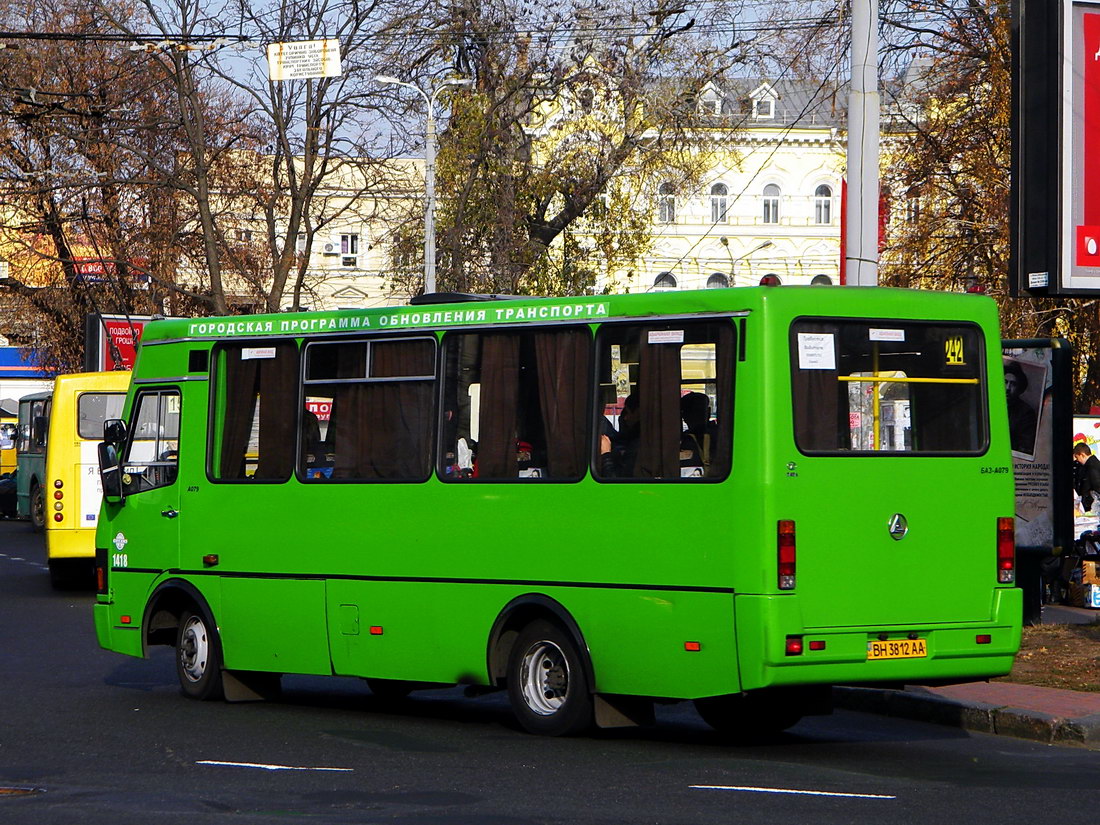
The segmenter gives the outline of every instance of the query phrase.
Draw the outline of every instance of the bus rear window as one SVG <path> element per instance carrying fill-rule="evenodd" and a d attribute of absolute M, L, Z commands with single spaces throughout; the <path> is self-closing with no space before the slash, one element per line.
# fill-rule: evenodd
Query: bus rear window
<path fill-rule="evenodd" d="M 851 453 L 866 454 L 980 454 L 986 449 L 988 428 L 983 371 L 984 351 L 981 329 L 971 324 L 823 319 L 802 319 L 792 324 L 790 340 L 795 436 L 798 449 L 807 454 Z"/>
<path fill-rule="evenodd" d="M 94 439 L 98 440 L 103 438 L 103 424 L 107 419 L 120 418 L 126 395 L 122 393 L 99 393 L 89 392 L 80 395 L 77 402 L 78 410 L 78 436 L 83 439 Z"/>

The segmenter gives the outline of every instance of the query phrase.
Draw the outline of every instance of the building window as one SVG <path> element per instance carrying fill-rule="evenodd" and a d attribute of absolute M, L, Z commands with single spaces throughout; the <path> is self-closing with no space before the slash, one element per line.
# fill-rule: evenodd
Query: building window
<path fill-rule="evenodd" d="M 921 209 L 920 191 L 919 187 L 912 187 L 906 192 L 905 209 L 905 222 L 909 224 L 915 224 L 919 222 Z"/>
<path fill-rule="evenodd" d="M 252 231 L 249 229 L 236 229 L 234 232 L 235 241 L 247 243 L 252 241 Z"/>
<path fill-rule="evenodd" d="M 831 224 L 832 220 L 831 210 L 832 202 L 832 191 L 830 186 L 822 184 L 818 186 L 815 191 L 815 223 L 819 225 L 826 225 Z"/>
<path fill-rule="evenodd" d="M 725 288 L 729 287 L 729 279 L 724 273 L 712 273 L 708 278 L 706 285 L 707 289 Z"/>
<path fill-rule="evenodd" d="M 656 291 L 676 289 L 677 285 L 676 279 L 671 272 L 666 271 L 659 274 L 655 280 L 652 289 Z"/>
<path fill-rule="evenodd" d="M 295 249 L 297 254 L 303 254 L 306 252 L 307 244 L 307 234 L 299 232 L 296 237 L 296 244 Z"/>
<path fill-rule="evenodd" d="M 667 182 L 660 185 L 658 203 L 659 209 L 658 222 L 664 224 L 670 224 L 675 223 L 676 218 L 675 197 L 675 192 L 673 184 Z"/>
<path fill-rule="evenodd" d="M 768 97 L 762 99 L 757 99 L 753 101 L 753 116 L 757 119 L 774 119 L 774 101 Z"/>
<path fill-rule="evenodd" d="M 710 191 L 711 205 L 711 219 L 713 224 L 723 223 L 727 223 L 728 219 L 728 202 L 727 198 L 728 194 L 728 187 L 723 183 L 717 183 L 712 186 Z"/>
<path fill-rule="evenodd" d="M 341 234 L 341 260 L 342 266 L 349 267 L 355 267 L 357 264 L 357 258 L 359 243 L 359 233 Z"/>
<path fill-rule="evenodd" d="M 721 110 L 721 100 L 714 91 L 708 91 L 699 101 L 699 113 L 702 115 L 717 115 Z"/>
<path fill-rule="evenodd" d="M 763 223 L 768 224 L 778 224 L 780 221 L 780 197 L 781 191 L 779 186 L 774 184 L 768 184 L 763 191 Z"/>

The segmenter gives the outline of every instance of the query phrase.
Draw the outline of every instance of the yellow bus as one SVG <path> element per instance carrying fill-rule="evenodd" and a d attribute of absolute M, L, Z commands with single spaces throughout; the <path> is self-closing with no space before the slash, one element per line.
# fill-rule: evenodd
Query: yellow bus
<path fill-rule="evenodd" d="M 130 373 L 125 371 L 59 375 L 55 381 L 49 415 L 44 477 L 30 491 L 31 501 L 37 495 L 42 498 L 48 566 L 53 587 L 61 589 L 92 584 L 94 580 L 94 538 L 102 497 L 98 468 L 97 447 L 103 436 L 103 421 L 120 416 L 130 380 Z"/>

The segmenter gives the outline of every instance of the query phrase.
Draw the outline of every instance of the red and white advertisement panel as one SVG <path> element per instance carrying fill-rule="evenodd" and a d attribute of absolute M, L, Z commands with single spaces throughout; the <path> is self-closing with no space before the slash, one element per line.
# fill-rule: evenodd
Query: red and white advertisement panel
<path fill-rule="evenodd" d="M 1064 45 L 1063 86 L 1069 105 L 1063 107 L 1063 261 L 1062 287 L 1066 289 L 1100 289 L 1100 2 L 1096 0 L 1074 0 L 1064 4 Z"/>
<path fill-rule="evenodd" d="M 146 322 L 145 318 L 119 318 L 103 317 L 103 328 L 101 361 L 102 365 L 101 370 L 108 371 L 121 367 L 127 370 L 132 370 L 136 359 L 136 349 Z"/>

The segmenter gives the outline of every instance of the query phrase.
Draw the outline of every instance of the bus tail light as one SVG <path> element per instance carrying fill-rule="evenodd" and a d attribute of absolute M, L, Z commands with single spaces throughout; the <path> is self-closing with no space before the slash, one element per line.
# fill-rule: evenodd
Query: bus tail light
<path fill-rule="evenodd" d="M 54 521 L 59 523 L 63 521 L 64 515 L 60 512 L 56 512 L 53 517 Z"/>
<path fill-rule="evenodd" d="M 105 595 L 108 591 L 107 578 L 108 580 L 108 566 L 109 554 L 106 548 L 97 546 L 95 549 L 95 568 L 97 593 Z"/>
<path fill-rule="evenodd" d="M 779 520 L 777 524 L 777 546 L 778 590 L 794 590 L 796 581 L 796 555 L 795 524 L 794 520 Z"/>
<path fill-rule="evenodd" d="M 1015 558 L 1014 519 L 1010 517 L 999 517 L 997 521 L 997 582 L 1003 584 L 1012 584 L 1015 580 Z"/>

